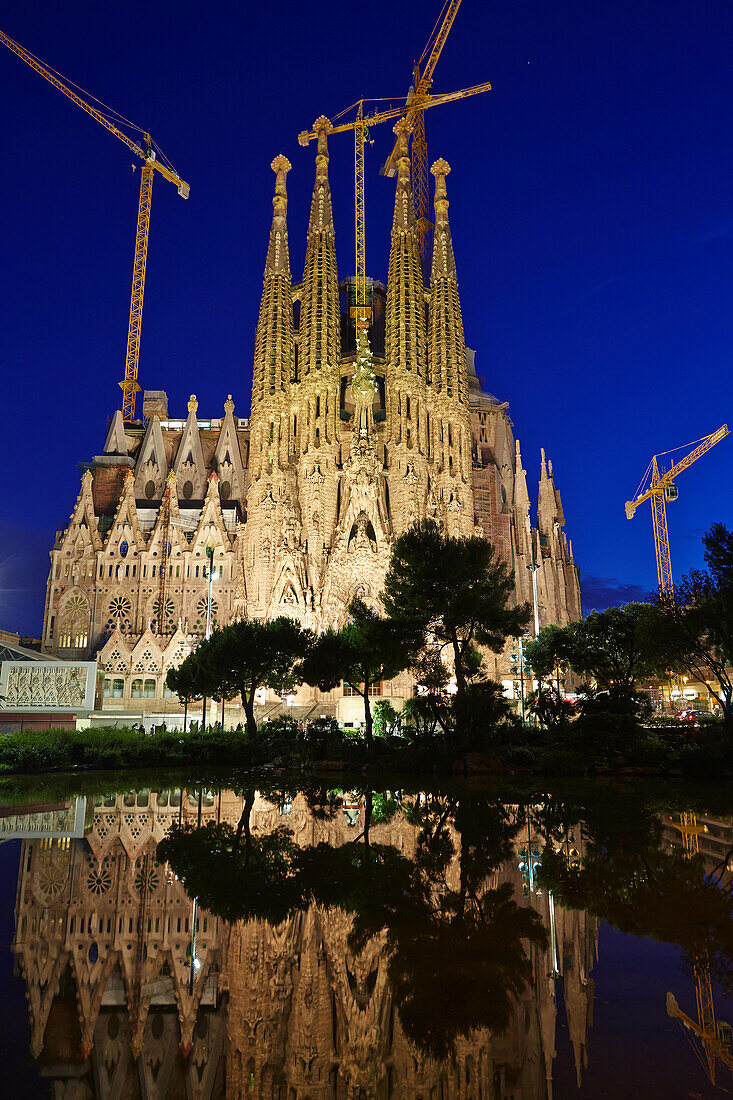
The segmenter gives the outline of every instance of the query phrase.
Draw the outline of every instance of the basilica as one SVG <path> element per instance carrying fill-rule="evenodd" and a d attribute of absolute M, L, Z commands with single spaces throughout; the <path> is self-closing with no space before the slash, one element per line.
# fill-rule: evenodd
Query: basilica
<path fill-rule="evenodd" d="M 119 410 L 110 421 L 101 452 L 85 465 L 76 505 L 51 552 L 43 631 L 43 651 L 60 658 L 98 659 L 104 674 L 104 707 L 106 711 L 161 713 L 178 710 L 164 679 L 205 633 L 209 583 L 213 626 L 241 617 L 265 618 L 288 614 L 314 630 L 342 625 L 355 594 L 377 608 L 394 539 L 416 520 L 433 517 L 453 536 L 484 535 L 514 571 L 516 600 L 532 603 L 535 574 L 540 626 L 581 618 L 579 575 L 566 534 L 561 499 L 543 451 L 535 514 L 507 402 L 483 390 L 466 343 L 449 217 L 449 165 L 442 158 L 433 163 L 435 224 L 429 280 L 423 276 L 411 186 L 407 129 L 398 122 L 399 154 L 387 284 L 367 279 L 368 325 L 357 324 L 355 279 L 339 278 L 328 170 L 330 121 L 323 116 L 313 125 L 318 138 L 313 192 L 301 282 L 292 277 L 287 217 L 287 157 L 273 159 L 274 199 L 255 343 L 250 417 L 237 417 L 232 396 L 202 417 L 193 394 L 185 418 L 173 415 L 164 391 L 145 391 L 142 419 L 125 423 Z M 347 720 L 355 703 L 346 686 L 324 695 L 303 688 L 298 703 Z M 409 675 L 374 687 L 396 705 L 414 690 Z M 489 672 L 513 688 L 504 657 L 491 657 Z"/>

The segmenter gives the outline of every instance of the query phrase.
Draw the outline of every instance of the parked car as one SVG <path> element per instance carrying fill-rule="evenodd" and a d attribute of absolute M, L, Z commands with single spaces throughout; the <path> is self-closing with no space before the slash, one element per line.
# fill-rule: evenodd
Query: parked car
<path fill-rule="evenodd" d="M 699 725 L 703 722 L 711 718 L 710 712 L 706 710 L 688 708 L 678 713 L 678 718 L 693 725 Z"/>

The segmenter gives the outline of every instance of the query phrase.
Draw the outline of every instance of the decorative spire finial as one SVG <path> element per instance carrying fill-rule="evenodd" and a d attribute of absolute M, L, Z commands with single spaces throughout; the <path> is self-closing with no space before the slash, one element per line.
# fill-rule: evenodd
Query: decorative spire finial
<path fill-rule="evenodd" d="M 235 406 L 231 394 L 229 394 L 224 404 L 225 415 L 233 412 Z"/>
<path fill-rule="evenodd" d="M 189 399 L 188 404 L 188 408 L 189 412 L 196 412 L 198 408 L 198 401 L 196 395 L 192 394 Z"/>
<path fill-rule="evenodd" d="M 313 131 L 317 136 L 318 141 L 316 162 L 320 167 L 320 159 L 325 156 L 327 165 L 328 160 L 327 137 L 333 130 L 333 124 L 325 115 L 321 115 L 313 122 Z"/>
<path fill-rule="evenodd" d="M 413 125 L 405 118 L 400 118 L 392 129 L 398 140 L 398 151 L 397 155 L 398 173 L 398 178 L 409 178 L 410 168 L 410 161 L 408 139 Z"/>
<path fill-rule="evenodd" d="M 272 159 L 271 168 L 276 175 L 275 195 L 273 199 L 273 204 L 276 214 L 282 209 L 283 213 L 287 205 L 286 177 L 292 166 L 289 160 L 282 153 Z"/>
<path fill-rule="evenodd" d="M 445 159 L 440 158 L 433 163 L 430 170 L 435 178 L 435 186 L 434 205 L 436 213 L 436 224 L 439 218 L 443 222 L 447 221 L 447 214 L 449 203 L 447 198 L 446 179 L 451 170 L 450 166 Z"/>

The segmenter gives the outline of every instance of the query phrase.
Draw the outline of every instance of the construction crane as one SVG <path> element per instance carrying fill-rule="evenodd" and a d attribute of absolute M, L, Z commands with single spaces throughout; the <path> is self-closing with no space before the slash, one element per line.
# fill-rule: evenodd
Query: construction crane
<path fill-rule="evenodd" d="M 365 231 L 364 164 L 364 147 L 369 137 L 370 128 L 385 121 L 404 118 L 409 108 L 405 105 L 365 115 L 364 110 L 366 104 L 386 101 L 361 99 L 334 117 L 336 121 L 355 109 L 356 116 L 353 120 L 335 125 L 331 133 L 353 131 L 354 138 L 355 186 L 355 244 L 356 276 L 356 303 L 354 313 L 357 330 L 362 330 L 368 327 L 370 311 L 366 292 Z M 436 96 L 426 95 L 422 105 L 423 111 L 431 107 L 454 101 L 491 90 L 491 84 L 487 82 L 461 90 Z M 298 136 L 299 145 L 305 146 L 317 137 L 316 131 L 303 131 Z"/>
<path fill-rule="evenodd" d="M 41 61 L 0 29 L 0 41 L 29 66 L 126 145 L 143 163 L 141 174 L 130 308 L 124 378 L 119 384 L 123 393 L 122 408 L 123 421 L 128 422 L 134 421 L 137 393 L 141 391 L 138 382 L 139 354 L 153 180 L 156 172 L 175 185 L 180 196 L 187 200 L 190 193 L 190 186 L 182 180 L 150 135 L 76 85 L 71 86 L 59 73 Z M 142 142 L 135 141 L 121 130 L 120 126 L 128 127 L 139 134 Z M 85 95 L 94 100 L 98 107 L 89 102 Z"/>
<path fill-rule="evenodd" d="M 427 146 L 425 136 L 424 109 L 431 88 L 434 71 L 462 0 L 446 0 L 419 60 L 414 65 L 411 85 L 406 100 L 406 119 L 412 126 L 411 158 L 414 201 L 421 261 L 425 262 L 428 234 L 432 224 L 429 215 L 429 179 Z M 395 142 L 392 152 L 382 169 L 382 174 L 389 176 L 396 175 L 399 142 Z"/>
<path fill-rule="evenodd" d="M 721 1037 L 715 1015 L 714 999 L 708 957 L 706 952 L 693 959 L 696 993 L 697 1021 L 681 1010 L 672 992 L 667 993 L 666 1004 L 668 1016 L 679 1020 L 683 1027 L 700 1040 L 700 1049 L 693 1047 L 711 1084 L 716 1085 L 716 1061 L 720 1061 L 733 1071 L 733 1056 Z M 672 823 L 680 831 L 685 858 L 690 858 L 699 853 L 699 834 L 705 831 L 703 826 L 699 825 L 694 812 L 682 812 L 678 823 Z"/>
<path fill-rule="evenodd" d="M 678 489 L 674 483 L 676 477 L 730 433 L 725 423 L 715 432 L 687 446 L 694 447 L 690 452 L 668 470 L 660 472 L 659 459 L 671 454 L 679 448 L 653 456 L 641 480 L 634 499 L 625 503 L 626 518 L 632 519 L 637 508 L 648 499 L 651 499 L 653 527 L 659 588 L 662 594 L 673 594 L 673 585 L 666 512 L 666 503 L 678 499 Z"/>

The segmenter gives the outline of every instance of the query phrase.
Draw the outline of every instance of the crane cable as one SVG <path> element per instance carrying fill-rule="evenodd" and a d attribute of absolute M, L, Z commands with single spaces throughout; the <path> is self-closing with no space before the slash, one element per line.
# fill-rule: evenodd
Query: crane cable
<path fill-rule="evenodd" d="M 660 458 L 673 453 L 679 450 L 695 447 L 710 437 L 708 435 L 700 438 L 685 445 L 681 445 L 666 451 L 660 452 L 652 457 Z M 645 491 L 644 487 L 651 472 L 653 459 L 651 459 L 643 475 L 632 500 L 636 500 Z"/>
<path fill-rule="evenodd" d="M 150 137 L 151 144 L 166 167 L 174 174 L 178 174 L 169 159 L 152 138 L 142 127 L 128 119 L 115 109 L 110 107 L 92 93 L 83 87 L 23 46 L 22 50 L 40 66 L 46 69 L 54 75 L 61 81 L 98 105 L 95 109 L 111 123 L 120 127 L 127 127 L 135 133 L 144 137 Z"/>

